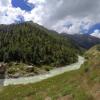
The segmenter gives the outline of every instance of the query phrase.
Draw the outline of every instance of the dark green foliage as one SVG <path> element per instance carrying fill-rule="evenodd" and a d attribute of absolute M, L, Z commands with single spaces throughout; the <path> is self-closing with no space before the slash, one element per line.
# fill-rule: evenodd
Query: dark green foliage
<path fill-rule="evenodd" d="M 19 24 L 4 25 L 0 25 L 0 61 L 9 62 L 13 61 L 22 62 L 30 64 L 39 65 L 49 65 L 58 66 L 72 63 L 76 61 L 77 61 L 77 53 L 76 49 L 72 46 L 69 40 L 65 40 L 65 39 L 55 32 L 48 30 L 34 23 L 28 22 Z"/>

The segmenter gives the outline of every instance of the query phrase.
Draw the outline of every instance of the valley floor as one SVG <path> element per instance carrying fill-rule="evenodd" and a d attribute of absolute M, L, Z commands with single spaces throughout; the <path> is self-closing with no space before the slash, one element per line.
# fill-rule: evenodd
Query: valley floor
<path fill-rule="evenodd" d="M 76 68 L 76 69 L 80 68 L 79 70 L 69 71 L 71 72 L 66 72 L 64 73 L 51 78 L 49 78 L 43 81 L 35 83 L 18 85 L 11 85 L 3 87 L 0 88 L 0 100 L 100 100 L 100 74 L 99 65 L 100 67 L 99 61 L 98 64 L 99 64 L 98 67 L 96 62 L 96 66 L 92 60 L 91 62 L 92 58 L 91 60 L 87 60 L 82 66 L 81 69 L 80 66 Z M 84 59 L 82 57 L 79 64 L 82 64 Z M 81 61 L 82 59 L 82 63 Z"/>
<path fill-rule="evenodd" d="M 32 77 L 24 77 L 13 79 L 12 78 L 8 79 L 1 79 L 0 81 L 2 86 L 3 84 L 3 86 L 12 85 L 23 84 L 34 83 L 38 82 L 51 77 L 61 74 L 68 71 L 79 69 L 82 64 L 84 63 L 85 59 L 83 57 L 79 56 L 78 62 L 67 66 L 54 69 L 48 72 L 47 74 L 34 76 Z"/>

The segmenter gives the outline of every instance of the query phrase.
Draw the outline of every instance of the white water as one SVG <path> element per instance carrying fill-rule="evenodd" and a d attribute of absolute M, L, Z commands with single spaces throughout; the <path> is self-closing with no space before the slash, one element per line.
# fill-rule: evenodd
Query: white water
<path fill-rule="evenodd" d="M 84 62 L 85 60 L 83 57 L 79 56 L 78 62 L 70 65 L 68 65 L 64 67 L 57 68 L 50 71 L 46 74 L 40 75 L 29 77 L 23 77 L 15 79 L 8 79 L 0 80 L 2 82 L 3 80 L 3 86 L 13 85 L 22 84 L 35 83 L 43 80 L 54 76 L 62 74 L 62 73 L 70 71 L 79 69 Z"/>

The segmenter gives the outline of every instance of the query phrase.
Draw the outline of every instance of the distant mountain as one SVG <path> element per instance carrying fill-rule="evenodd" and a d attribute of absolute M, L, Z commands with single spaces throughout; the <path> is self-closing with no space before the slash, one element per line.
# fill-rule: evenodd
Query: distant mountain
<path fill-rule="evenodd" d="M 62 33 L 62 36 L 65 37 L 69 38 L 75 43 L 79 46 L 85 49 L 88 49 L 95 45 L 100 44 L 100 39 L 95 37 L 88 34 L 76 34 L 72 35 L 64 33 Z"/>
<path fill-rule="evenodd" d="M 13 61 L 22 62 L 35 65 L 46 65 L 59 66 L 72 63 L 76 61 L 77 61 L 77 48 L 73 45 L 72 44 L 69 39 L 66 39 L 61 36 L 57 33 L 53 31 L 49 30 L 45 28 L 44 27 L 32 22 L 27 22 L 23 23 L 7 25 L 0 25 L 0 62 L 11 62 Z"/>

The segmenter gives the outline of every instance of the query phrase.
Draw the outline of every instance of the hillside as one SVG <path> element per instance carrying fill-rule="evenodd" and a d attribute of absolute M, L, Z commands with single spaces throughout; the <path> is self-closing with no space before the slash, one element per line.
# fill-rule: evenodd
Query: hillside
<path fill-rule="evenodd" d="M 97 45 L 88 50 L 85 54 L 87 58 L 93 58 L 99 56 L 100 56 L 100 45 Z M 99 59 L 98 58 L 98 60 L 99 60 Z"/>
<path fill-rule="evenodd" d="M 8 76 L 12 76 L 13 73 L 16 76 L 20 76 L 26 73 L 32 73 L 30 74 L 34 75 L 33 71 L 35 74 L 40 73 L 43 73 L 44 71 L 44 70 L 41 72 L 41 69 L 38 68 L 43 67 L 42 69 L 49 70 L 52 68 L 50 67 L 57 67 L 67 65 L 76 62 L 78 57 L 77 58 L 78 51 L 77 46 L 73 45 L 69 39 L 65 39 L 55 32 L 50 30 L 48 30 L 45 28 L 44 27 L 32 22 L 26 22 L 25 23 L 6 25 L 0 25 L 0 62 L 3 62 L 7 63 L 6 69 L 7 73 L 11 74 L 11 75 Z M 28 66 L 32 68 L 28 68 L 25 66 Z M 3 71 L 2 73 L 4 73 Z"/>
<path fill-rule="evenodd" d="M 26 23 L 18 24 L 14 24 L 6 26 L 5 25 L 1 25 L 0 28 L 0 61 L 6 61 L 4 62 L 15 61 L 21 61 L 26 63 L 39 64 L 50 64 L 54 63 L 59 65 L 61 64 L 74 62 L 74 61 L 76 58 L 76 54 L 75 50 L 72 45 L 71 45 L 69 41 L 66 41 L 57 34 L 55 35 L 51 34 L 50 35 L 51 31 L 47 30 L 44 28 L 36 24 L 27 22 Z M 75 56 L 75 59 L 74 58 Z"/>
<path fill-rule="evenodd" d="M 91 63 L 92 61 L 92 66 L 95 66 L 92 68 L 96 69 L 100 69 L 100 45 L 97 45 L 93 47 L 85 53 L 86 60 L 87 58 L 90 62 Z"/>
<path fill-rule="evenodd" d="M 61 75 L 46 80 L 35 84 L 20 85 L 14 86 L 9 86 L 1 88 L 0 95 L 0 99 L 7 100 L 14 100 L 12 99 L 21 100 L 32 100 L 30 99 L 39 100 L 100 100 L 100 63 L 97 58 L 99 58 L 100 60 L 100 55 L 97 54 L 100 54 L 100 46 L 95 46 L 86 53 L 87 58 L 88 58 L 84 64 L 83 64 L 81 69 L 79 70 L 68 72 L 65 73 Z M 96 53 L 94 52 L 96 49 Z M 92 56 L 93 54 L 94 56 L 93 58 Z M 90 55 L 91 52 L 91 56 Z M 89 53 L 89 57 L 88 55 Z"/>
<path fill-rule="evenodd" d="M 64 33 L 63 32 L 62 36 L 69 38 L 72 40 L 73 40 L 74 43 L 77 43 L 78 46 L 81 47 L 85 49 L 89 49 L 95 45 L 100 44 L 100 39 L 95 37 L 88 34 L 76 34 L 72 35 Z"/>

